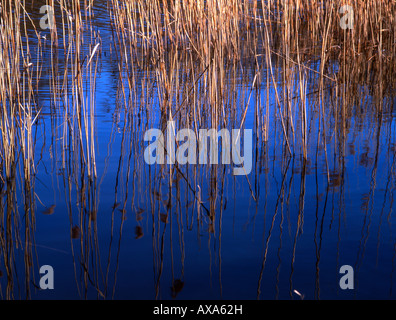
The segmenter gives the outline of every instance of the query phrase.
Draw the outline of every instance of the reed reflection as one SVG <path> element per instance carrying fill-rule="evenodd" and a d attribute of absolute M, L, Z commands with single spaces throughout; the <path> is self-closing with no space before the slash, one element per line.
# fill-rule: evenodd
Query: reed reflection
<path fill-rule="evenodd" d="M 24 1 L 4 1 L 1 14 L 0 86 L 1 90 L 0 133 L 0 291 L 2 299 L 40 298 L 38 281 L 43 245 L 36 243 L 37 227 L 49 225 L 63 234 L 62 217 L 67 216 L 67 252 L 62 245 L 66 240 L 51 235 L 47 241 L 57 243 L 51 250 L 64 250 L 63 262 L 74 269 L 65 276 L 72 294 L 82 299 L 148 298 L 153 299 L 218 298 L 280 299 L 345 297 L 338 287 L 338 270 L 342 264 L 354 265 L 356 280 L 356 297 L 367 297 L 368 275 L 374 272 L 389 292 L 381 291 L 384 297 L 392 298 L 395 241 L 392 236 L 395 183 L 395 142 L 394 78 L 395 72 L 394 19 L 390 19 L 396 5 L 374 0 L 359 4 L 355 30 L 347 31 L 338 28 L 337 1 L 325 3 L 318 9 L 311 3 L 234 1 L 134 2 L 74 1 L 47 2 L 56 7 L 56 26 L 50 31 L 37 30 L 37 9 L 46 2 L 40 1 L 27 8 Z M 232 165 L 148 164 L 144 161 L 144 132 L 155 127 L 165 133 L 168 121 L 175 121 L 175 130 L 192 129 L 197 136 L 200 129 L 253 129 L 253 167 L 251 173 L 238 177 L 232 175 Z M 381 11 L 369 10 L 370 6 L 381 6 Z M 43 213 L 43 219 L 37 220 L 37 212 Z M 219 139 L 220 151 L 225 147 Z"/>

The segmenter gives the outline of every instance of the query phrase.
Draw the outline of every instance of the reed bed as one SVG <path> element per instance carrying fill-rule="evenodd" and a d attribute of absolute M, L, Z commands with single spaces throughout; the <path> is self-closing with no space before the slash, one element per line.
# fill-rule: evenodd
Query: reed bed
<path fill-rule="evenodd" d="M 51 105 L 49 112 L 52 124 L 51 142 L 56 170 L 68 172 L 66 186 L 73 182 L 77 187 L 84 190 L 78 202 L 82 205 L 77 229 L 88 234 L 81 238 L 80 244 L 82 253 L 81 262 L 86 271 L 90 269 L 85 253 L 89 256 L 90 241 L 93 237 L 92 232 L 93 214 L 85 215 L 86 200 L 92 206 L 91 213 L 98 204 L 91 196 L 90 188 L 86 191 L 85 184 L 93 185 L 96 178 L 95 145 L 95 83 L 98 69 L 100 37 L 93 28 L 91 19 L 92 11 L 86 2 L 84 15 L 81 9 L 82 4 L 78 1 L 61 1 L 57 7 L 54 28 L 47 31 L 40 30 L 37 15 L 27 12 L 30 8 L 25 1 L 3 1 L 1 15 L 1 56 L 0 76 L 1 90 L 1 162 L 0 173 L 2 190 L 4 186 L 7 201 L 1 213 L 2 230 L 8 231 L 1 234 L 2 254 L 9 281 L 5 298 L 13 298 L 13 284 L 16 279 L 14 267 L 15 251 L 23 244 L 25 255 L 25 297 L 29 298 L 31 285 L 39 286 L 29 275 L 36 273 L 34 254 L 34 240 L 36 200 L 46 207 L 45 214 L 53 214 L 55 206 L 44 203 L 34 191 L 36 168 L 43 156 L 43 145 L 36 149 L 36 140 L 45 133 L 45 127 L 41 117 L 42 106 L 39 102 L 43 79 L 48 79 Z M 15 204 L 22 200 L 24 204 L 23 220 L 25 224 L 24 236 L 19 235 L 21 217 Z M 23 193 L 15 186 L 19 167 L 23 172 Z M 76 218 L 72 219 L 72 211 L 70 207 L 71 239 L 76 232 Z M 55 6 L 54 1 L 45 1 L 40 4 Z M 85 286 L 91 281 L 85 271 Z M 35 159 L 36 150 L 42 151 Z M 67 166 L 74 162 L 72 168 Z M 87 216 L 89 221 L 85 222 Z"/>
<path fill-rule="evenodd" d="M 25 1 L 3 0 L 1 4 L 0 91 L 1 97 L 0 120 L 0 226 L 1 264 L 5 265 L 8 281 L 5 298 L 14 298 L 14 254 L 23 242 L 27 294 L 29 298 L 34 264 L 34 239 L 36 200 L 43 202 L 35 193 L 35 178 L 42 155 L 36 145 L 38 133 L 45 134 L 44 111 L 50 119 L 52 172 L 59 172 L 66 195 L 70 226 L 71 245 L 78 289 L 81 297 L 86 297 L 91 285 L 99 299 L 115 294 L 116 270 L 113 277 L 114 289 L 110 290 L 111 260 L 116 215 L 121 212 L 117 258 L 119 253 L 124 219 L 129 209 L 135 214 L 136 238 L 144 237 L 143 219 L 151 219 L 156 287 L 156 298 L 160 297 L 160 280 L 162 274 L 165 230 L 176 223 L 179 227 L 178 249 L 181 257 L 181 273 L 172 280 L 172 295 L 176 296 L 183 286 L 184 268 L 184 252 L 183 223 L 190 230 L 197 226 L 197 239 L 202 227 L 211 234 L 221 233 L 221 218 L 227 205 L 227 185 L 231 181 L 235 198 L 239 182 L 226 176 L 227 166 L 145 166 L 140 156 L 144 147 L 142 135 L 148 128 L 159 127 L 164 130 L 169 120 L 175 120 L 177 128 L 191 128 L 196 132 L 202 128 L 254 128 L 254 173 L 245 177 L 251 199 L 256 203 L 267 196 L 267 184 L 264 197 L 260 188 L 260 175 L 268 176 L 272 161 L 278 161 L 284 173 L 271 230 L 278 212 L 288 210 L 294 174 L 299 174 L 298 214 L 295 231 L 293 259 L 299 233 L 303 232 L 306 176 L 313 170 L 323 169 L 329 191 L 342 187 L 345 176 L 345 156 L 352 153 L 351 139 L 357 139 L 363 123 L 367 123 L 367 135 L 379 137 L 383 125 L 391 137 L 392 130 L 385 118 L 394 113 L 396 20 L 396 2 L 373 0 L 348 3 L 354 8 L 354 28 L 346 31 L 340 27 L 340 9 L 346 1 L 295 1 L 193 0 L 107 1 L 107 12 L 112 29 L 112 48 L 118 70 L 117 97 L 113 107 L 114 127 L 108 150 L 112 150 L 116 127 L 122 135 L 111 217 L 111 242 L 106 262 L 101 261 L 97 228 L 101 179 L 97 169 L 97 162 L 96 85 L 103 57 L 101 36 L 96 27 L 95 15 L 96 1 L 39 1 L 40 5 L 53 5 L 56 15 L 54 29 L 43 33 Z M 43 94 L 39 88 L 48 80 L 50 107 L 47 111 L 40 103 Z M 19 235 L 20 216 L 15 201 L 21 197 L 24 204 L 24 236 Z M 367 149 L 359 159 L 362 165 L 378 167 Z M 17 191 L 16 178 L 22 171 L 23 192 Z M 83 277 L 81 284 L 77 281 L 77 270 L 81 270 Z M 262 269 L 264 269 L 269 242 L 268 236 Z M 139 203 L 147 203 L 144 209 Z"/>

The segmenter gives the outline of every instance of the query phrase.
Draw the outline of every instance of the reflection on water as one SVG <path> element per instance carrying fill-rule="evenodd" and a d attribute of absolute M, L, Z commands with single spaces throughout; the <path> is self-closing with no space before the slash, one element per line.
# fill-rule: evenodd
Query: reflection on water
<path fill-rule="evenodd" d="M 18 76 L 31 78 L 32 88 L 26 85 L 21 92 L 2 94 L 2 139 L 0 166 L 0 291 L 2 299 L 52 299 L 56 298 L 111 299 L 300 299 L 295 290 L 308 299 L 353 298 L 394 298 L 396 244 L 392 230 L 395 224 L 393 214 L 395 191 L 396 119 L 394 85 L 394 55 L 386 50 L 380 63 L 373 48 L 362 50 L 358 57 L 334 45 L 324 61 L 314 52 L 293 53 L 296 43 L 285 49 L 275 23 L 271 39 L 243 37 L 240 57 L 234 61 L 230 53 L 216 47 L 201 55 L 193 50 L 169 46 L 166 51 L 146 56 L 149 40 L 130 41 L 129 30 L 111 19 L 122 19 L 122 10 L 112 2 L 98 1 L 84 9 L 62 2 L 66 10 L 56 7 L 57 31 L 40 31 L 28 26 L 29 50 L 25 41 L 19 45 L 29 51 L 33 69 L 22 69 Z M 169 118 L 176 122 L 177 129 L 253 128 L 253 169 L 249 175 L 234 176 L 231 165 L 147 165 L 144 160 L 144 133 L 151 128 L 165 130 Z M 355 290 L 345 291 L 339 287 L 341 265 L 351 265 L 355 272 Z M 39 290 L 41 265 L 52 265 L 55 275 L 55 290 Z M 6 119 L 4 110 L 13 110 L 15 103 L 31 107 L 24 117 Z M 38 1 L 28 9 L 34 22 L 40 20 L 39 9 L 45 2 Z M 3 71 L 1 81 L 8 84 L 11 78 Z M 313 45 L 308 38 L 299 40 L 308 48 Z M 11 50 L 8 56 L 2 51 L 3 62 L 12 57 Z M 18 122 L 20 129 L 11 129 Z"/>

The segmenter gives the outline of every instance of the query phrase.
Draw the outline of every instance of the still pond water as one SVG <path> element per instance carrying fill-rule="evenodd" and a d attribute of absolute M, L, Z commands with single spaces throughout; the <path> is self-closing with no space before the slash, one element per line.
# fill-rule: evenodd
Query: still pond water
<path fill-rule="evenodd" d="M 26 232 L 23 173 L 17 173 L 15 206 L 19 213 L 6 244 L 2 244 L 0 288 L 4 299 L 9 289 L 13 298 L 62 299 L 300 299 L 294 289 L 304 295 L 306 299 L 337 299 L 396 298 L 395 190 L 396 112 L 393 107 L 396 95 L 383 97 L 383 113 L 378 117 L 372 91 L 361 85 L 361 100 L 348 100 L 349 113 L 344 134 L 340 136 L 339 111 L 330 110 L 330 98 L 322 100 L 327 116 L 325 125 L 326 147 L 317 137 L 323 135 L 320 117 L 313 111 L 307 114 L 309 135 L 306 161 L 302 155 L 298 138 L 289 140 L 294 155 L 289 153 L 277 107 L 273 85 L 267 86 L 268 69 L 261 69 L 262 84 L 251 91 L 254 75 L 249 64 L 241 63 L 238 68 L 228 73 L 234 103 L 240 115 L 247 109 L 243 128 L 253 130 L 252 171 L 246 176 L 233 176 L 232 165 L 181 165 L 178 171 L 174 166 L 148 165 L 144 160 L 144 132 L 151 128 L 162 128 L 159 90 L 155 70 L 145 72 L 131 63 L 128 72 L 134 72 L 137 79 L 134 92 L 123 92 L 124 75 L 119 69 L 112 29 L 108 21 L 106 5 L 97 8 L 95 29 L 100 33 L 101 41 L 93 102 L 89 96 L 87 106 L 94 106 L 94 150 L 97 176 L 90 180 L 79 150 L 63 143 L 73 140 L 72 134 L 64 138 L 62 110 L 67 102 L 54 100 L 50 83 L 53 78 L 50 63 L 53 54 L 49 40 L 44 44 L 42 61 L 49 61 L 44 64 L 37 102 L 41 110 L 35 126 L 35 161 L 33 221 Z M 38 290 L 40 277 L 39 268 L 44 264 L 54 268 L 54 290 Z M 342 265 L 351 265 L 354 270 L 354 290 L 342 290 L 339 285 Z M 268 108 L 268 138 L 263 140 L 257 119 L 264 117 L 255 109 L 258 102 Z M 318 91 L 315 71 L 306 72 L 308 105 L 314 102 L 308 96 Z M 10 251 L 9 246 L 14 247 L 12 279 L 7 277 L 5 258 Z M 0 201 L 4 213 L 11 197 L 2 183 Z M 282 74 L 284 65 L 274 58 L 274 73 Z M 32 261 L 26 261 L 26 240 L 32 251 Z M 318 62 L 313 61 L 307 70 L 318 70 Z M 293 95 L 298 95 L 298 85 L 292 84 Z M 181 71 L 180 82 L 190 81 Z M 334 74 L 338 73 L 338 63 L 334 61 Z M 60 67 L 65 57 L 60 54 L 59 61 Z M 203 122 L 202 128 L 209 128 L 210 123 Z M 56 74 L 63 75 L 61 66 Z"/>

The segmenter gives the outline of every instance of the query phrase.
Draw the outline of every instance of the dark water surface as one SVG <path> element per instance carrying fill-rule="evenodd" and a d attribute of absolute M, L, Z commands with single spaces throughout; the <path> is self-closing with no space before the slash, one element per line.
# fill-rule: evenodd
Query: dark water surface
<path fill-rule="evenodd" d="M 165 128 L 161 111 L 161 91 L 156 70 L 145 69 L 131 59 L 121 73 L 106 3 L 96 5 L 95 28 L 99 31 L 101 47 L 97 54 L 98 71 L 94 88 L 85 78 L 84 89 L 87 94 L 87 113 L 94 106 L 94 139 L 88 143 L 94 146 L 96 178 L 89 178 L 87 165 L 73 135 L 77 127 L 72 117 L 66 135 L 64 111 L 68 103 L 52 96 L 51 49 L 48 30 L 42 58 L 44 64 L 37 97 L 40 114 L 34 128 L 35 141 L 33 205 L 30 209 L 35 219 L 26 227 L 26 190 L 20 169 L 16 170 L 15 198 L 5 183 L 1 184 L 2 230 L 4 234 L 0 260 L 2 298 L 64 299 L 95 298 L 122 299 L 300 299 L 294 290 L 304 294 L 305 299 L 338 299 L 395 298 L 396 275 L 395 208 L 395 191 L 396 115 L 394 90 L 385 90 L 379 102 L 377 84 L 355 80 L 353 98 L 346 101 L 336 94 L 352 84 L 330 82 L 324 89 L 324 97 L 319 103 L 315 97 L 318 87 L 317 73 L 306 69 L 308 141 L 306 160 L 302 154 L 299 87 L 297 81 L 283 87 L 281 75 L 287 67 L 274 55 L 273 65 L 279 93 L 284 100 L 287 87 L 292 97 L 292 114 L 295 119 L 294 135 L 288 128 L 292 155 L 288 151 L 273 85 L 267 86 L 268 68 L 260 69 L 261 83 L 251 90 L 256 71 L 250 62 L 242 61 L 237 68 L 224 68 L 230 104 L 235 108 L 234 123 L 228 121 L 227 128 L 238 128 L 247 105 L 244 128 L 253 130 L 253 169 L 247 176 L 233 176 L 232 165 L 182 165 L 177 168 L 166 165 L 147 165 L 144 160 L 144 132 L 151 128 Z M 205 98 L 207 77 L 197 82 L 196 102 L 189 98 L 187 106 L 202 105 L 201 128 L 211 128 L 210 112 L 204 111 L 211 102 Z M 184 99 L 186 89 L 204 70 L 181 64 L 179 73 L 182 92 L 175 94 L 175 106 Z M 54 290 L 37 290 L 40 278 L 39 269 L 44 264 L 54 268 Z M 339 285 L 343 264 L 354 268 L 354 290 L 342 290 Z M 4 216 L 12 202 L 18 213 L 10 222 L 12 232 L 8 234 Z M 63 75 L 65 55 L 62 50 L 58 57 L 58 77 Z M 177 126 L 184 129 L 187 116 L 174 113 Z M 331 65 L 333 75 L 340 75 L 340 62 L 335 60 Z M 134 92 L 128 89 L 128 73 L 135 76 Z M 262 134 L 263 120 L 268 111 L 267 139 Z M 311 69 L 318 70 L 320 61 L 306 63 Z M 317 110 L 327 110 L 324 124 Z M 82 141 L 84 154 L 87 158 L 86 141 Z M 32 251 L 27 260 L 26 243 Z M 85 48 L 89 54 L 96 42 Z M 88 88 L 94 89 L 94 102 Z M 342 118 L 343 105 L 348 114 Z M 12 272 L 7 273 L 7 265 L 12 267 Z"/>

